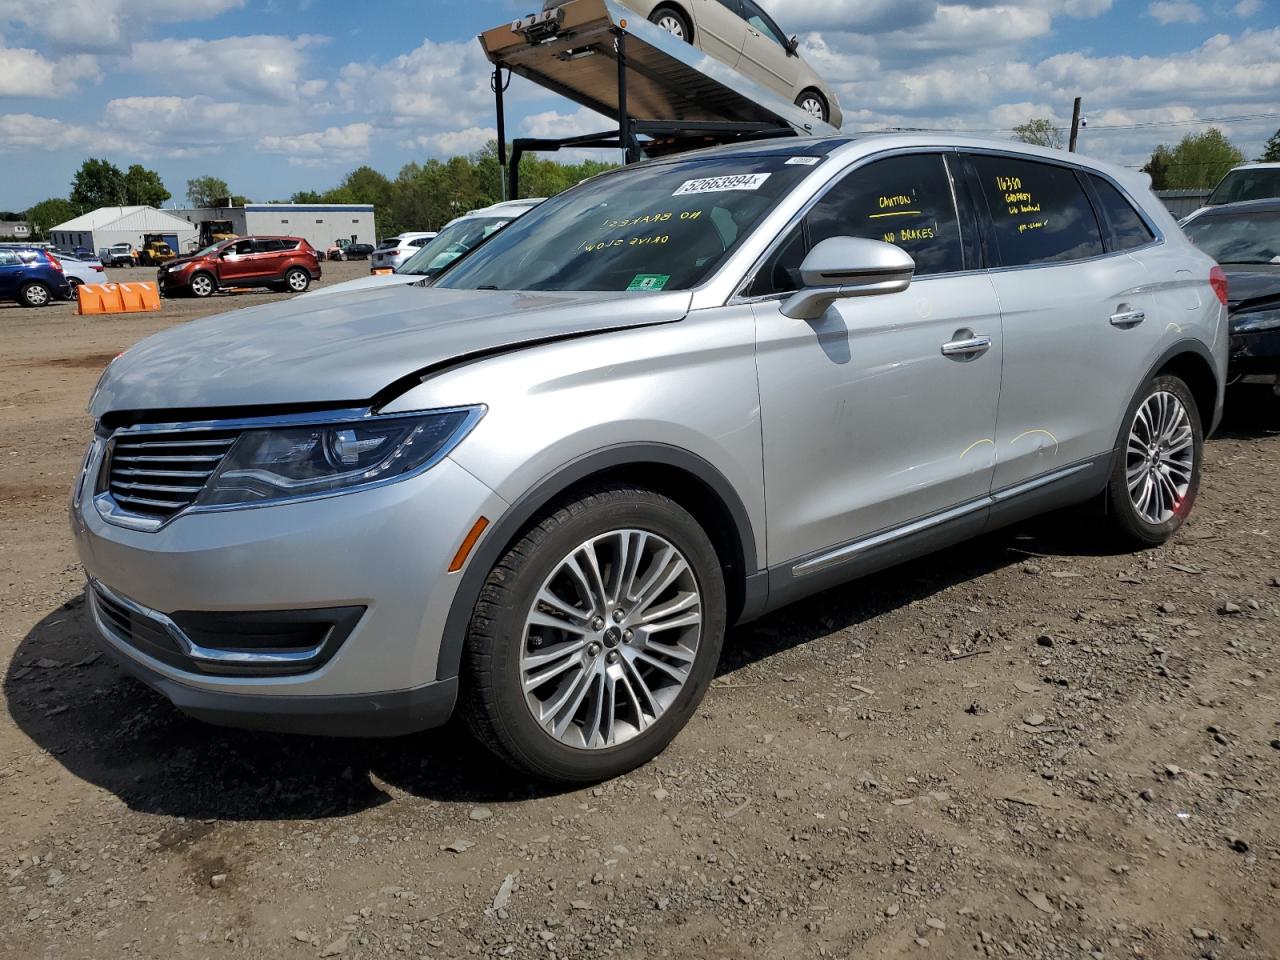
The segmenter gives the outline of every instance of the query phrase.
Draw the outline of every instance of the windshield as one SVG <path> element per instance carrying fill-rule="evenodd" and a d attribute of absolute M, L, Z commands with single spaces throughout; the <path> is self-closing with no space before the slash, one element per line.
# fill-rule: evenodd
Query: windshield
<path fill-rule="evenodd" d="M 1227 216 L 1204 215 L 1188 223 L 1184 229 L 1189 238 L 1205 253 L 1221 263 L 1248 264 L 1280 264 L 1280 210 Z"/>
<path fill-rule="evenodd" d="M 446 227 L 402 264 L 396 273 L 433 277 L 489 236 L 507 224 L 513 218 L 509 215 L 493 217 L 472 217 L 456 221 Z"/>
<path fill-rule="evenodd" d="M 690 289 L 708 278 L 740 243 L 813 167 L 776 156 L 732 156 L 646 165 L 600 176 L 549 200 L 506 229 L 437 281 L 443 288 L 578 291 L 646 291 Z"/>
<path fill-rule="evenodd" d="M 1206 202 L 1210 205 L 1218 205 L 1232 202 L 1280 197 L 1280 168 L 1248 168 L 1230 171 L 1212 192 Z"/>
<path fill-rule="evenodd" d="M 206 257 L 211 256 L 222 246 L 225 241 L 219 241 L 219 242 L 199 250 L 191 255 L 194 257 Z"/>

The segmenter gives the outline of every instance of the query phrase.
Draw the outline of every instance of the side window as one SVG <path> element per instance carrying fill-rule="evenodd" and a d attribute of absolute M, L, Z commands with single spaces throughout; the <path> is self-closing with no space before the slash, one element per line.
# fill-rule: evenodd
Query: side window
<path fill-rule="evenodd" d="M 805 218 L 803 240 L 799 230 L 779 247 L 759 271 L 748 293 L 753 297 L 799 289 L 799 265 L 807 251 L 822 240 L 837 236 L 858 237 L 894 243 L 910 253 L 916 262 L 916 277 L 960 271 L 965 268 L 962 240 L 948 170 L 940 153 L 888 158 L 870 163 L 845 175 L 815 205 Z"/>
<path fill-rule="evenodd" d="M 1091 204 L 1072 169 L 1013 157 L 973 156 L 972 160 L 993 224 L 994 254 L 1002 267 L 1067 262 L 1104 254 L 1101 230 Z"/>
<path fill-rule="evenodd" d="M 1099 202 L 1104 219 L 1108 222 L 1115 250 L 1125 250 L 1142 246 L 1154 240 L 1154 235 L 1130 203 L 1115 186 L 1105 179 L 1096 175 L 1090 174 L 1090 180 Z"/>
<path fill-rule="evenodd" d="M 759 5 L 752 0 L 741 0 L 744 17 L 751 26 L 760 33 L 782 46 L 785 46 L 785 40 L 781 37 L 779 29 L 774 25 L 772 21 Z"/>
<path fill-rule="evenodd" d="M 236 255 L 243 256 L 252 254 L 254 251 L 254 242 L 251 240 L 241 240 L 234 244 L 233 251 Z"/>
<path fill-rule="evenodd" d="M 9 266 L 16 265 L 19 261 L 17 254 L 7 250 L 0 250 L 0 266 Z"/>

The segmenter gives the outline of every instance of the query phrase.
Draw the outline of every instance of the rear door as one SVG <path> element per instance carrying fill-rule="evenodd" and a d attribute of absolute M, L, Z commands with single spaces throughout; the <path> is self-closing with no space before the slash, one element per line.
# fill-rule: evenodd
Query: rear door
<path fill-rule="evenodd" d="M 739 64 L 747 31 L 747 26 L 742 14 L 739 0 L 696 0 L 693 8 L 694 20 L 694 43 L 707 53 L 735 68 Z"/>
<path fill-rule="evenodd" d="M 1162 332 L 1145 266 L 1113 243 L 1109 227 L 1091 202 L 1087 174 L 1068 165 L 1011 155 L 970 155 L 968 161 L 977 200 L 985 215 L 992 279 L 1000 302 L 1004 340 L 1004 369 L 996 433 L 996 491 L 1084 464 L 1112 451 L 1119 423 Z"/>
<path fill-rule="evenodd" d="M 786 39 L 780 28 L 755 0 L 741 0 L 746 24 L 746 37 L 738 70 L 789 98 L 798 81 L 800 60 L 788 54 L 785 47 Z"/>

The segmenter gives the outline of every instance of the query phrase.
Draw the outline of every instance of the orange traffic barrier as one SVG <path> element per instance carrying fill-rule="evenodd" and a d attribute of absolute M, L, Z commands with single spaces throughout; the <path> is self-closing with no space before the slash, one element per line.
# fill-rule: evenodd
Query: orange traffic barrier
<path fill-rule="evenodd" d="M 395 271 L 391 268 L 375 268 L 371 270 L 371 275 L 390 275 Z"/>
<path fill-rule="evenodd" d="M 157 311 L 161 309 L 158 286 L 154 281 L 122 284 L 84 284 L 79 287 L 79 315 L 98 315 Z"/>

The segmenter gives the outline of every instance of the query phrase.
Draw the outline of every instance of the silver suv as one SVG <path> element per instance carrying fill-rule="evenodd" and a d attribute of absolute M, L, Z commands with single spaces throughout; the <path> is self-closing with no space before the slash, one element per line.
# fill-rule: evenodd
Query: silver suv
<path fill-rule="evenodd" d="M 393 735 L 441 724 L 458 707 L 482 741 L 511 763 L 537 776 L 582 783 L 618 774 L 656 755 L 689 719 L 712 679 L 728 627 L 833 585 L 1046 510 L 1098 499 L 1098 524 L 1139 548 L 1166 541 L 1187 517 L 1198 491 L 1204 434 L 1219 421 L 1227 355 L 1225 284 L 1135 174 L 1068 154 L 1008 143 L 921 135 L 770 141 L 679 156 L 606 173 L 548 201 L 454 264 L 434 281 L 259 306 L 169 329 L 133 347 L 109 366 L 91 402 L 96 432 L 73 497 L 73 520 L 97 630 L 120 663 L 189 713 L 218 723 L 346 735 Z"/>

